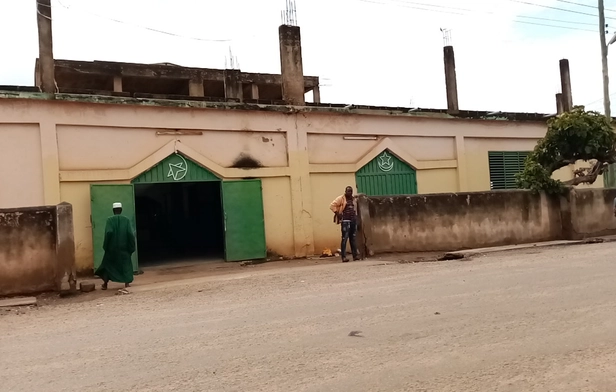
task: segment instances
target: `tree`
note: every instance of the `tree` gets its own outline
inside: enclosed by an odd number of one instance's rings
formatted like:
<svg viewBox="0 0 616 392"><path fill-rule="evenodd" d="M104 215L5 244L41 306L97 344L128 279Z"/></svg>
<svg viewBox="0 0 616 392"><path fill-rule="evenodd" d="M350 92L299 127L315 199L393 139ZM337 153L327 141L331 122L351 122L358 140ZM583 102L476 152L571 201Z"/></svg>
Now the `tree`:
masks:
<svg viewBox="0 0 616 392"><path fill-rule="evenodd" d="M597 112L591 111L585 111L583 107L574 107L572 111L564 113L548 121L548 130L545 137L539 141L532 153L526 158L524 170L516 176L517 183L520 188L553 193L561 192L565 186L572 186L594 183L599 175L603 174L607 169L608 165L616 162L616 136L607 117ZM556 170L574 163L580 160L588 162L591 166L574 171L574 179L564 182L553 179L552 175Z"/></svg>

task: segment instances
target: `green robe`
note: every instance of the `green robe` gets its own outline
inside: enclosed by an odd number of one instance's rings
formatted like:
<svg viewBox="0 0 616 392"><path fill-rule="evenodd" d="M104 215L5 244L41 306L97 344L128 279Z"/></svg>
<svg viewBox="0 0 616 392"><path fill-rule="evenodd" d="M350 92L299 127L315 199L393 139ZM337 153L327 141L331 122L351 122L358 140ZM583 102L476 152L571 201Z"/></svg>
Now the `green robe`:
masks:
<svg viewBox="0 0 616 392"><path fill-rule="evenodd" d="M135 238L130 220L126 217L121 215L115 215L108 218L106 224L103 248L105 252L101 265L94 273L106 281L122 283L131 283L133 280L133 269L131 256L136 250Z"/></svg>

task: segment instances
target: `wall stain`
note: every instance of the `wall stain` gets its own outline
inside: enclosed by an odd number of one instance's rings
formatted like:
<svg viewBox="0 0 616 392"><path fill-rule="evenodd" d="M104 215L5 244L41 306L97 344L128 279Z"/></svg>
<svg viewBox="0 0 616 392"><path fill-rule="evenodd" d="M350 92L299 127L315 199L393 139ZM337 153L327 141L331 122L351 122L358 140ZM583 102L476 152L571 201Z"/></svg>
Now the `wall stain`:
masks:
<svg viewBox="0 0 616 392"><path fill-rule="evenodd" d="M251 169L264 167L261 162L250 156L242 152L235 160L231 168Z"/></svg>

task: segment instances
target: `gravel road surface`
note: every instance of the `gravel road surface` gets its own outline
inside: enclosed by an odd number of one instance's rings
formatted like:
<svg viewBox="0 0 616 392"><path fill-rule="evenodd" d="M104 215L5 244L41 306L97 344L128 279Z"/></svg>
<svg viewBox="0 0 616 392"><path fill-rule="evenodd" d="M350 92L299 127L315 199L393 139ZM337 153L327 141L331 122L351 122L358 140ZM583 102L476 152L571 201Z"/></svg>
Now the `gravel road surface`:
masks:
<svg viewBox="0 0 616 392"><path fill-rule="evenodd" d="M409 264L365 262L261 271L253 269L230 275L192 279L151 289L137 286L131 295L113 295L89 301L40 307L20 313L0 311L0 391L339 391L616 391L616 243L611 243L492 254L467 261Z"/></svg>

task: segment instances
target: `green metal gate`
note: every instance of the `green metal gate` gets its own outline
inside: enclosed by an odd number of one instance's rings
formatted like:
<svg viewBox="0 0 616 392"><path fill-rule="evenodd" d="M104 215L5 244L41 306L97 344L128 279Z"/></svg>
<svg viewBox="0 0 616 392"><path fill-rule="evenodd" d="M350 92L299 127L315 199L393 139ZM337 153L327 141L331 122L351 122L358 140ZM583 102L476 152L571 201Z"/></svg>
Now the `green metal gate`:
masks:
<svg viewBox="0 0 616 392"><path fill-rule="evenodd" d="M266 255L266 248L262 191L261 179L253 180L222 181L222 193L224 217L225 243L225 260L230 261L237 261L253 259L264 259Z"/></svg>
<svg viewBox="0 0 616 392"><path fill-rule="evenodd" d="M385 196L411 194L417 194L417 185L416 170L406 163L401 160L388 150L386 150L360 169L356 174L357 192L365 194L369 196Z"/></svg>
<svg viewBox="0 0 616 392"><path fill-rule="evenodd" d="M207 182L216 181L221 183L221 192L222 208L224 217L225 255L226 261L238 261L252 259L261 259L266 257L266 250L263 203L261 181L257 179L253 180L242 180L224 181L208 170L190 159L180 154L172 154L131 181L135 184L147 184L185 182Z"/></svg>
<svg viewBox="0 0 616 392"><path fill-rule="evenodd" d="M93 263L95 271L100 265L104 256L103 245L107 218L113 215L112 204L119 201L123 206L123 210L122 214L131 220L133 229L136 233L134 193L133 185L127 184L93 184L90 186L91 206L91 218L93 242ZM132 254L133 270L138 272L138 252L136 251Z"/></svg>

